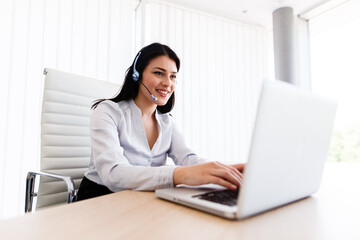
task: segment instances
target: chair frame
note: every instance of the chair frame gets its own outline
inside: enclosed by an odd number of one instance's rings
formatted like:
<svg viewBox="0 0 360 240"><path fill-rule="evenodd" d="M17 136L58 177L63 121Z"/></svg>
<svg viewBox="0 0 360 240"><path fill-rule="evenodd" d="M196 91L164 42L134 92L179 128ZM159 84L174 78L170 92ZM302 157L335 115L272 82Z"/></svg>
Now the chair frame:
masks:
<svg viewBox="0 0 360 240"><path fill-rule="evenodd" d="M35 181L37 176L41 176L45 177L54 178L59 180L63 180L66 183L67 187L68 196L67 199L67 203L71 203L75 201L76 199L76 192L75 185L71 177L41 172L38 172L32 171L27 173L26 183L25 204L25 213L32 212L33 202L33 198L37 196L37 193L34 191L35 187Z"/></svg>

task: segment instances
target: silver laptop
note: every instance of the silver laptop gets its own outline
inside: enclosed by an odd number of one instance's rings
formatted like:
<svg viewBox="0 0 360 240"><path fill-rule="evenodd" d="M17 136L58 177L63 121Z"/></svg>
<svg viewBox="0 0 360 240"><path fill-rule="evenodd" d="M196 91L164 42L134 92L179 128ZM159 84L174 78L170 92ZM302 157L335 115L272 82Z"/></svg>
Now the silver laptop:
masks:
<svg viewBox="0 0 360 240"><path fill-rule="evenodd" d="M206 185L194 187L186 186L156 190L157 197L201 210L230 219L242 219L306 197L317 191L319 187L331 137L336 109L336 102L280 81L273 81L265 80L263 84L258 104L257 114L254 126L249 154L244 172L243 184L237 192L231 191L216 185Z"/></svg>

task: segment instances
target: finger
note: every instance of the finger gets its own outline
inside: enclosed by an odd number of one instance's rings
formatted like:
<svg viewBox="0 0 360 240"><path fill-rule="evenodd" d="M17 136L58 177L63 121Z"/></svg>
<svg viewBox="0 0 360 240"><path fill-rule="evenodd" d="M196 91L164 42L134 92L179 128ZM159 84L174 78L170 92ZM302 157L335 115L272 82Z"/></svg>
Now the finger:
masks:
<svg viewBox="0 0 360 240"><path fill-rule="evenodd" d="M237 169L238 171L243 172L244 169L246 164L240 163L242 164L237 164L229 165Z"/></svg>
<svg viewBox="0 0 360 240"><path fill-rule="evenodd" d="M237 186L241 186L243 181L243 174L236 169L232 167L227 166L229 167L225 169L227 170L225 171L229 171L230 175L235 178L237 182L236 183ZM231 179L230 180L231 182Z"/></svg>
<svg viewBox="0 0 360 240"><path fill-rule="evenodd" d="M232 165L228 165L221 163L218 162L218 166L219 165L224 168L229 170L230 171L231 171L238 176L238 178L242 180L243 176L243 174L236 168Z"/></svg>
<svg viewBox="0 0 360 240"><path fill-rule="evenodd" d="M224 187L231 190L236 190L237 188L237 186L219 177L213 176L211 176L208 178L209 182L207 183L211 183L223 186Z"/></svg>
<svg viewBox="0 0 360 240"><path fill-rule="evenodd" d="M232 177L236 179L235 182L230 178L231 179L227 178L227 179L238 186L241 186L243 181L243 174L237 169L231 165L227 165L217 161L211 163L213 168L217 170L224 170L229 172ZM225 176L223 175L219 177L223 177ZM224 174L224 172L222 173ZM226 172L225 174L227 174Z"/></svg>
<svg viewBox="0 0 360 240"><path fill-rule="evenodd" d="M232 171L241 179L243 179L243 173L236 168L231 166L232 165L229 166Z"/></svg>
<svg viewBox="0 0 360 240"><path fill-rule="evenodd" d="M236 169L237 168L231 167L230 168L233 172L238 178L239 181L239 185L240 187L243 183L243 173Z"/></svg>
<svg viewBox="0 0 360 240"><path fill-rule="evenodd" d="M237 186L240 186L241 182L241 178L238 176L233 172L227 169L214 169L209 173L214 176L219 177Z"/></svg>

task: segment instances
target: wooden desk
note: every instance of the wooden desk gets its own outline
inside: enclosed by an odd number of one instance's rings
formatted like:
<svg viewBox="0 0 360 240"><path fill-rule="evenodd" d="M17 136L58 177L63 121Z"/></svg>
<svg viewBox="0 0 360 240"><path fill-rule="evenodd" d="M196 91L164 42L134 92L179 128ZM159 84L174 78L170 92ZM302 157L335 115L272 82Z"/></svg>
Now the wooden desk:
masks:
<svg viewBox="0 0 360 240"><path fill-rule="evenodd" d="M237 221L228 220L162 200L156 198L154 192L146 192L126 191L67 205L55 207L12 219L0 221L0 239L98 239L102 240L115 239L250 239L283 239L290 240L299 239L303 240L314 239L360 239L360 193L360 164L341 164L329 163L326 167L322 185L319 192L308 198L245 220Z"/></svg>

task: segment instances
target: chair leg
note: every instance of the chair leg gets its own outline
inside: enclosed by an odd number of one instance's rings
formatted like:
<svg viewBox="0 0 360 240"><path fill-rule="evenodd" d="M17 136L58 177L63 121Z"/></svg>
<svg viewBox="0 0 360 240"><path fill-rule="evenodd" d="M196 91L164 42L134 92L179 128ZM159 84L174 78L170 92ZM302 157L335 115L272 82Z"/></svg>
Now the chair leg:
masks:
<svg viewBox="0 0 360 240"><path fill-rule="evenodd" d="M35 183L36 175L31 172L30 171L27 175L26 184L25 203L25 213L30 212L32 211L33 199L33 197L37 195L38 194L34 193Z"/></svg>

